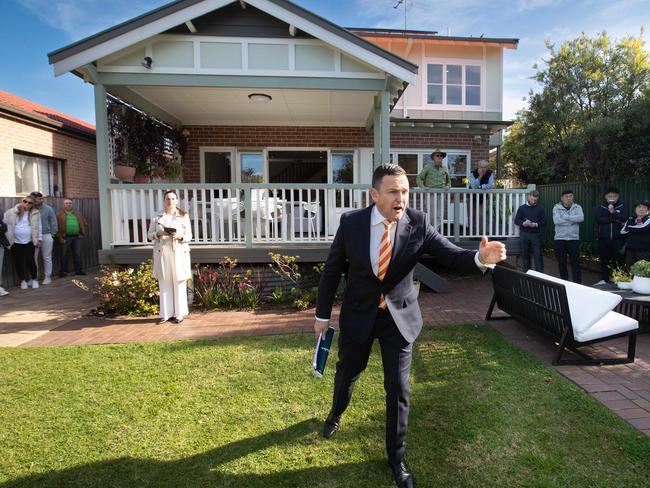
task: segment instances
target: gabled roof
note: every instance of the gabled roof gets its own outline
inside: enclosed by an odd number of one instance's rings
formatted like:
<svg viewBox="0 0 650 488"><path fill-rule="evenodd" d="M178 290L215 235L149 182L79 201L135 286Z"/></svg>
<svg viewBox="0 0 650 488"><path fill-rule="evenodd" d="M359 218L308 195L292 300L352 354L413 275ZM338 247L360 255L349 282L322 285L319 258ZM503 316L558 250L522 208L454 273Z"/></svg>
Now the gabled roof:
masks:
<svg viewBox="0 0 650 488"><path fill-rule="evenodd" d="M63 113L17 96L5 91L0 90L0 111L10 112L16 115L50 125L57 128L67 129L77 133L81 133L95 137L95 126L84 121Z"/></svg>
<svg viewBox="0 0 650 488"><path fill-rule="evenodd" d="M83 52L102 45L127 34L135 34L136 30L155 24L161 27L154 33L148 31L147 36L158 34L174 26L190 20L195 17L235 2L229 1L219 2L204 0L177 0L168 4L57 50L50 52L48 56L50 64L59 63ZM270 4L278 8L289 15L310 25L323 30L344 42L348 42L365 50L368 54L375 55L413 74L417 73L418 66L404 59L309 11L287 0L247 0L246 2L262 10ZM97 59L84 59L80 56L78 65L70 68L70 71ZM183 12L187 8L187 14L192 14L191 18L183 18ZM166 18L175 23L174 25L163 25ZM130 41L131 45L140 40L135 36ZM319 37L303 27L302 30ZM119 50L125 46L118 46Z"/></svg>

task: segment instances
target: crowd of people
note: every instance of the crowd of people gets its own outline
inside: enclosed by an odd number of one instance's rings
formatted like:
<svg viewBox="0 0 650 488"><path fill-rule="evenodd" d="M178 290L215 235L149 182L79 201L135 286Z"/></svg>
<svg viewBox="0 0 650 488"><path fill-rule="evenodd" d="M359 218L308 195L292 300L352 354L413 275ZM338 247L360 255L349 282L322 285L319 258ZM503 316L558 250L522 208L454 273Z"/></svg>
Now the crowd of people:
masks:
<svg viewBox="0 0 650 488"><path fill-rule="evenodd" d="M613 267L628 267L639 260L650 260L650 219L649 215L650 203L647 199L639 200L634 207L634 215L630 216L630 209L620 198L620 191L612 186L604 192L603 201L596 207L595 212L598 225L598 250L600 261L600 281L596 284L604 284L610 282ZM570 264L572 281L582 283L580 263L580 225L584 220L584 213L582 207L574 201L574 193L568 189L562 192L561 199L552 209L552 219L554 226L554 236L553 247L561 279L569 280L568 264ZM516 213L514 223L520 227L520 240L523 271L531 270L531 251L534 261L536 271L544 272L541 237L540 230L548 224L545 210L538 204L540 195L536 189L528 193L526 203L520 206Z"/></svg>
<svg viewBox="0 0 650 488"><path fill-rule="evenodd" d="M0 297L8 294L1 281L6 251L13 259L14 267L21 289L35 288L52 283L53 262L52 258L55 242L60 243L61 268L58 276L63 277L67 275L69 256L72 255L75 275L84 275L81 257L81 241L87 233L87 223L84 217L78 210L74 209L72 200L66 198L63 203L63 209L57 212L49 205L45 203L45 198L41 192L35 191L24 197L18 204L5 211L0 211Z"/></svg>

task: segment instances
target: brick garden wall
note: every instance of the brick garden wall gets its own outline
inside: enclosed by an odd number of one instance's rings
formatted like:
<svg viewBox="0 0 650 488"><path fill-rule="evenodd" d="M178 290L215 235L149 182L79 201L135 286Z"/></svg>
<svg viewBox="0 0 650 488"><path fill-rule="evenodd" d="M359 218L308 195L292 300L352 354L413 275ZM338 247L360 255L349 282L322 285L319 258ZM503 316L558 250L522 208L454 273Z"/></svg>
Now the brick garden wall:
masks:
<svg viewBox="0 0 650 488"><path fill-rule="evenodd" d="M64 196L74 198L98 198L98 188L96 147L94 142L80 136L71 135L53 128L19 119L4 113L0 113L0 196L15 196L14 161L14 151L29 153L34 155L59 159L63 160L64 186Z"/></svg>
<svg viewBox="0 0 650 488"><path fill-rule="evenodd" d="M186 169L184 175L185 182L200 182L200 147L216 146L221 147L289 147L368 148L373 146L373 134L360 127L260 127L238 126L188 126L189 134L188 146L185 156ZM478 160L488 159L489 145L489 136L486 132L478 142L473 134L436 133L422 132L397 132L393 130L391 134L391 148L430 149L437 147L472 150L472 167L476 167Z"/></svg>

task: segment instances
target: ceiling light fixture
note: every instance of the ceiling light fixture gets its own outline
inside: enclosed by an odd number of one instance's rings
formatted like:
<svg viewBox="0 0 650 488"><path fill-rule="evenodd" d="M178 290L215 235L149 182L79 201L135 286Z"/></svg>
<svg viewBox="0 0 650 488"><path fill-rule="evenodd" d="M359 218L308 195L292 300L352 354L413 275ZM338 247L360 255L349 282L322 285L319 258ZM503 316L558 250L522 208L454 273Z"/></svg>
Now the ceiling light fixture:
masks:
<svg viewBox="0 0 650 488"><path fill-rule="evenodd" d="M256 103L267 103L269 102L273 99L270 95L262 93L252 93L248 95L249 100Z"/></svg>

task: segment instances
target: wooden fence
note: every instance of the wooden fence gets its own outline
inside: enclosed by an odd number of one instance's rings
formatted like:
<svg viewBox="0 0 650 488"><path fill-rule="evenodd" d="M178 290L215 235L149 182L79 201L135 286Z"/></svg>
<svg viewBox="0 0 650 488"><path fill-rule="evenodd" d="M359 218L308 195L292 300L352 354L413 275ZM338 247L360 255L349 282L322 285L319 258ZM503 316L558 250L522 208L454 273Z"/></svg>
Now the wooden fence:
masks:
<svg viewBox="0 0 650 488"><path fill-rule="evenodd" d="M537 186L540 196L540 203L544 208L549 222L543 232L543 239L548 246L552 243L554 236L554 227L552 219L552 207L559 202L563 191L570 188L574 193L574 199L583 209L585 216L585 220L580 226L580 238L583 248L587 247L593 254L597 254L597 245L598 227L595 209L603 201L605 188L599 183L560 183L562 184L541 185ZM628 179L612 182L610 186L616 187L620 192L620 199L630 207L630 215L634 215L634 205L638 200L650 198L650 176L645 176L632 179Z"/></svg>
<svg viewBox="0 0 650 488"><path fill-rule="evenodd" d="M73 199L74 204L74 208L81 212L88 222L88 229L86 237L82 242L81 251L82 263L84 268L92 267L98 265L98 258L97 251L101 248L99 200L95 198L80 198L78 199ZM4 265L2 272L2 282L3 286L13 286L17 283L14 271L13 261L10 250L5 250ZM0 197L0 211L3 213L8 209L22 201L22 197ZM53 275L58 275L60 269L61 245L55 241L53 252ZM57 212L63 209L63 204L64 198L56 197L48 197L45 202Z"/></svg>

